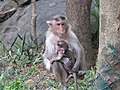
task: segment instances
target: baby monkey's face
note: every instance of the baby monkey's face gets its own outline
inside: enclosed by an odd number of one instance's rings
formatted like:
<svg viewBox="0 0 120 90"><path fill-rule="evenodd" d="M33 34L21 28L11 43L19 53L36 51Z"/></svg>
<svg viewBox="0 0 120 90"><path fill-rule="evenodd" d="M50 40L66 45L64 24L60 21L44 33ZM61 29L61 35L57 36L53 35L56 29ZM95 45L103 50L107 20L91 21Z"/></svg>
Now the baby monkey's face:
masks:
<svg viewBox="0 0 120 90"><path fill-rule="evenodd" d="M63 53L64 54L68 49L68 44L64 41L58 41L57 46L57 51L62 54Z"/></svg>

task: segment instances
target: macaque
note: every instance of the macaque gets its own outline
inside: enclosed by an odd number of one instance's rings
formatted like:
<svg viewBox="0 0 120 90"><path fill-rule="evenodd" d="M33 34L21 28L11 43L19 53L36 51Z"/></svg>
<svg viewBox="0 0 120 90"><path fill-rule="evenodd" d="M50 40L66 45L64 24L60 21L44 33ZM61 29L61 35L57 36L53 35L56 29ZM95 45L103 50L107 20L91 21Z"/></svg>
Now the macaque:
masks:
<svg viewBox="0 0 120 90"><path fill-rule="evenodd" d="M72 52L67 49L69 48L67 43L65 41L61 40L62 41L58 41L56 47L56 54L55 52L52 56L51 54L51 58L49 58L50 62L53 63L55 61L61 61L61 59L65 56L70 52ZM72 56L73 56L73 55L72 54ZM69 57L69 56L68 55L68 57ZM72 57L71 56L71 58L72 58Z"/></svg>
<svg viewBox="0 0 120 90"><path fill-rule="evenodd" d="M59 40L56 46L57 51L56 52L54 55L51 55L52 59L51 57L50 62L52 63L56 61L59 61L63 63L65 68L68 72L73 69L71 68L73 67L75 63L75 59L73 54L69 49L68 51L69 47L68 44L66 44L68 43L62 40L60 42ZM64 59L61 58L68 58L64 60Z"/></svg>
<svg viewBox="0 0 120 90"><path fill-rule="evenodd" d="M52 57L50 56L56 52L56 45L58 41L62 40L66 42L67 42L68 46L69 46L69 50L72 52L75 59L76 60L74 65L73 66L72 71L74 72L78 72L80 70L86 70L86 63L85 58L84 49L78 40L76 36L72 30L72 28L70 24L68 24L67 19L66 17L61 15L56 15L58 16L54 16L50 21L47 21L47 23L49 27L46 33L46 39L45 46L45 50L43 55L44 59L44 63L46 67L46 69L50 70L51 67L53 72L53 73L57 80L61 81L63 85L63 86L62 90L65 90L66 89L66 85L67 85L65 80L67 79L68 75L63 65L59 62L55 62L52 64L51 65L49 58ZM62 58L65 59L67 58Z"/></svg>

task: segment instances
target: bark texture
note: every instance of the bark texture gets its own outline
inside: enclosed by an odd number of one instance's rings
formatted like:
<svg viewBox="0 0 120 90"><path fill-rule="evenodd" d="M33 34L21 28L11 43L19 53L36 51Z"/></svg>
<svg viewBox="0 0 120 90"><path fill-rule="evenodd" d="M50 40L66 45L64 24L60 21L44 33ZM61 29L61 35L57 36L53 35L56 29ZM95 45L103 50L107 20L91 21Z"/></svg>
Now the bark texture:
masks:
<svg viewBox="0 0 120 90"><path fill-rule="evenodd" d="M36 2L35 4L36 0L32 0L32 22L31 20L32 28L31 32L33 39L34 41L35 39L35 43L37 46L37 41L36 28L36 20L37 16L36 11Z"/></svg>
<svg viewBox="0 0 120 90"><path fill-rule="evenodd" d="M120 13L118 13L118 9L120 2L120 0L100 0L100 22L99 39L99 50L98 59L99 63L98 67L99 67L97 71L98 71L97 86L95 90L120 90L120 38L119 21L119 17ZM118 20L117 18L118 16Z"/></svg>
<svg viewBox="0 0 120 90"><path fill-rule="evenodd" d="M67 0L67 15L69 22L72 26L73 29L77 36L79 40L82 44L85 50L86 59L87 63L87 66L90 70L90 66L93 66L95 64L95 60L93 58L92 48L91 39L91 35L90 31L91 33L90 18L90 14L91 0Z"/></svg>

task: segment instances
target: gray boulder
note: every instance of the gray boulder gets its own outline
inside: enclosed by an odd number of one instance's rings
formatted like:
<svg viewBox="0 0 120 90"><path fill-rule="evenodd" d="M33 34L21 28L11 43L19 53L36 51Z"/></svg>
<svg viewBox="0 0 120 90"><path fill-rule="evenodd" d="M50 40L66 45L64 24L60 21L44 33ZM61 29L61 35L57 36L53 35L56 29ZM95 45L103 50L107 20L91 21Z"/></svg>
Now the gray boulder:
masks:
<svg viewBox="0 0 120 90"><path fill-rule="evenodd" d="M18 33L19 34L23 37L26 32L27 37L28 35L29 37L32 28L31 21L32 7L30 3L28 3L32 1L30 0L8 0L0 2L0 11L4 11L8 10L12 8L17 8L17 10L15 11L16 12L11 14L13 15L8 18L2 23L0 23L0 40L4 42L5 46L10 46L11 44L14 40ZM46 23L47 20L51 20L49 19L55 15L60 14L66 15L66 0L37 0L36 4L37 8L37 23L36 27L37 35L37 39L39 44L43 43L45 39L45 31L46 31L48 27ZM92 18L91 21L92 21L91 23L93 27L93 30L90 32L95 32L96 26L95 19ZM93 10L95 5L93 3L91 9ZM16 2L13 1L17 1L17 5ZM21 7L18 7L19 6Z"/></svg>
<svg viewBox="0 0 120 90"><path fill-rule="evenodd" d="M31 5L29 5L25 7L21 7L17 9L17 10L9 19L2 23L0 28L2 29L1 35L0 36L1 36L1 40L3 41L6 46L9 46L12 41L14 41L16 34L16 33L21 35L22 36L25 34L23 33L27 33L28 37L29 36L32 28L31 25L31 13L32 9ZM65 0L41 0L36 2L37 10L37 22L36 20L37 24L36 26L38 42L40 44L44 42L45 38L45 32L47 29L48 28L46 22L48 20L55 15L60 14L66 14L65 10L66 4L65 5ZM12 32L12 34L10 33L7 32ZM11 29L14 28L14 30Z"/></svg>

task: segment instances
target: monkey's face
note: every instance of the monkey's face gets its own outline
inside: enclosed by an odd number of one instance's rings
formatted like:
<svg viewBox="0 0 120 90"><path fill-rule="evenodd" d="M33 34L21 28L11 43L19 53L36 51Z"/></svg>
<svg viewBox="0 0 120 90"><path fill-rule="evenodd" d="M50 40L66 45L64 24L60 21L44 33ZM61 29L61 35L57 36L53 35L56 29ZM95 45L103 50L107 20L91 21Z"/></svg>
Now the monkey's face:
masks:
<svg viewBox="0 0 120 90"><path fill-rule="evenodd" d="M57 49L58 53L63 54L65 54L65 49L58 46Z"/></svg>
<svg viewBox="0 0 120 90"><path fill-rule="evenodd" d="M60 36L64 35L67 31L68 27L67 22L66 24L66 20L64 21L59 20L61 21L56 21L54 20L49 22L49 27L52 31L52 33L53 31L55 35L56 34Z"/></svg>
<svg viewBox="0 0 120 90"><path fill-rule="evenodd" d="M55 31L59 34L65 34L66 32L66 23L63 21L57 21L55 22L53 27Z"/></svg>
<svg viewBox="0 0 120 90"><path fill-rule="evenodd" d="M57 46L58 50L57 48L58 52L59 52L64 54L64 52L65 54L68 49L68 45L67 42L66 42L62 40L57 42Z"/></svg>

